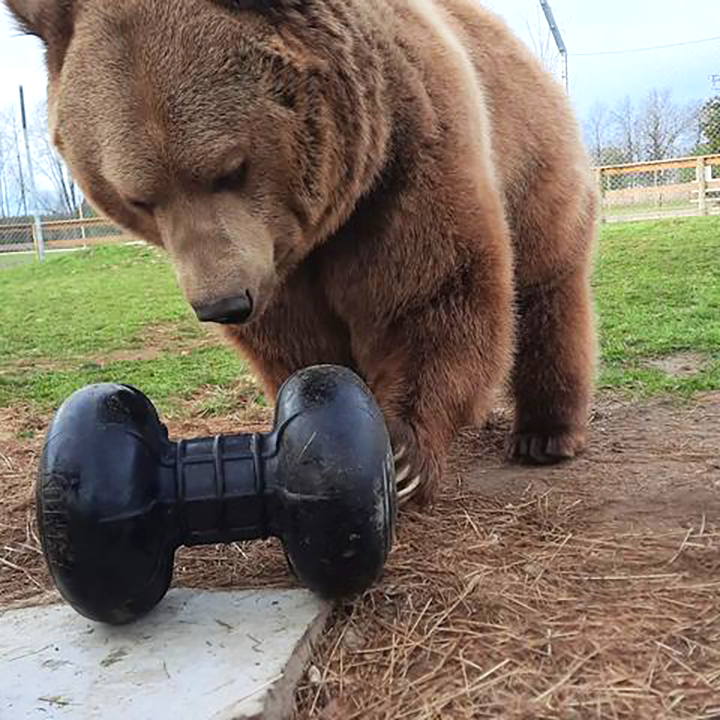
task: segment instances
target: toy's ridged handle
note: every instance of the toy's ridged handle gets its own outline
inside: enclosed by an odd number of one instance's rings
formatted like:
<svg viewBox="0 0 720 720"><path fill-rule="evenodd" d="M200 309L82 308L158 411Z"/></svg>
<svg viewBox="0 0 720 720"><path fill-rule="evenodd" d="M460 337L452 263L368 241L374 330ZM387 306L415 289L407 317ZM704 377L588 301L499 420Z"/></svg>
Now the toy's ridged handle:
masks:
<svg viewBox="0 0 720 720"><path fill-rule="evenodd" d="M163 493L173 525L177 530L177 543L190 546L265 538L270 534L266 512L267 493L261 455L264 436L259 434L236 434L184 440L172 444L172 458L168 460L174 470L171 476L164 476Z"/></svg>

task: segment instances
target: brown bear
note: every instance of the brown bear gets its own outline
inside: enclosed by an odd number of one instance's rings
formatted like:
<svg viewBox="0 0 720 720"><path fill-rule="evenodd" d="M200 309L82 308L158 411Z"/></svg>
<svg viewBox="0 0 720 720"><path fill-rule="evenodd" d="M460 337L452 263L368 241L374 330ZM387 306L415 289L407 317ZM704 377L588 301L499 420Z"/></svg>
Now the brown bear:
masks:
<svg viewBox="0 0 720 720"><path fill-rule="evenodd" d="M566 94L501 20L469 0L5 0L27 31L40 37L46 46L51 138L90 201L109 218L169 253L180 287L200 320L218 322L263 380L271 398L290 373L314 363L349 365L368 383L384 412L395 451L400 498L431 499L443 471L449 444L459 427L482 422L507 380L515 398L515 424L507 449L511 459L546 464L572 457L583 447L595 367L595 330L589 281L596 209L594 182Z"/></svg>

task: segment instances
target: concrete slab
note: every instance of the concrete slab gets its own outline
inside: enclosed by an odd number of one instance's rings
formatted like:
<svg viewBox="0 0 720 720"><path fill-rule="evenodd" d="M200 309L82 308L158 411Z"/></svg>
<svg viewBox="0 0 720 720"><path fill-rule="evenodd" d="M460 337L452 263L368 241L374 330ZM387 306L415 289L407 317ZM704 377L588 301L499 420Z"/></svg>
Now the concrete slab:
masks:
<svg viewBox="0 0 720 720"><path fill-rule="evenodd" d="M306 590L225 592L172 589L151 614L128 626L108 627L85 619L65 604L0 612L0 720L63 720L168 718L172 720L279 720L290 716L294 691L309 655L311 642L322 630L330 608Z"/></svg>

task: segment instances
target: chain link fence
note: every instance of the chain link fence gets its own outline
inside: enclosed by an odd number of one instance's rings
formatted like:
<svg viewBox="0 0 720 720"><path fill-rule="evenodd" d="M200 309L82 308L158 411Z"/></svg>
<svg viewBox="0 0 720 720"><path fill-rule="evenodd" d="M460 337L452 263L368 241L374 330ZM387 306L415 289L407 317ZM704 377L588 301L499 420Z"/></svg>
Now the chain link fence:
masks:
<svg viewBox="0 0 720 720"><path fill-rule="evenodd" d="M127 235L117 226L105 219L79 210L76 214L64 214L44 215L37 219L31 216L7 217L0 217L0 268L38 259L43 250L46 256L104 244L133 242L133 238Z"/></svg>
<svg viewBox="0 0 720 720"><path fill-rule="evenodd" d="M703 102L683 105L673 102L669 92L652 91L635 110L627 102L608 114L605 129L602 125L602 108L597 108L586 125L586 135L595 166L602 199L602 217L607 222L669 217L720 214L720 95L712 97Z"/></svg>
<svg viewBox="0 0 720 720"><path fill-rule="evenodd" d="M596 171L602 199L602 217L605 222L611 222L669 217L720 215L720 155L681 158L645 163L615 165L598 167Z"/></svg>
<svg viewBox="0 0 720 720"><path fill-rule="evenodd" d="M652 36L645 36L649 46L575 54L571 59L575 80L573 88L574 98L583 108L581 116L586 143L595 167L602 200L602 215L605 222L720 214L720 76L720 38L692 39L680 35L673 42L652 46ZM613 99L598 98L596 87L607 87L609 78L617 78L625 93Z"/></svg>

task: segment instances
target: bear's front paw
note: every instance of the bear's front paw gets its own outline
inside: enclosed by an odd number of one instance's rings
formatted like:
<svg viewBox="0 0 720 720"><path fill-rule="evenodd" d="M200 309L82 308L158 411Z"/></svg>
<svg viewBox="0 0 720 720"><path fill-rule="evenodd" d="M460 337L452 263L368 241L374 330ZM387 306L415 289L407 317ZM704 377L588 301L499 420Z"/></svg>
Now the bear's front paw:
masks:
<svg viewBox="0 0 720 720"><path fill-rule="evenodd" d="M507 459L523 464L544 465L556 464L576 457L584 447L586 434L582 431L543 432L515 432L510 436L506 452Z"/></svg>

